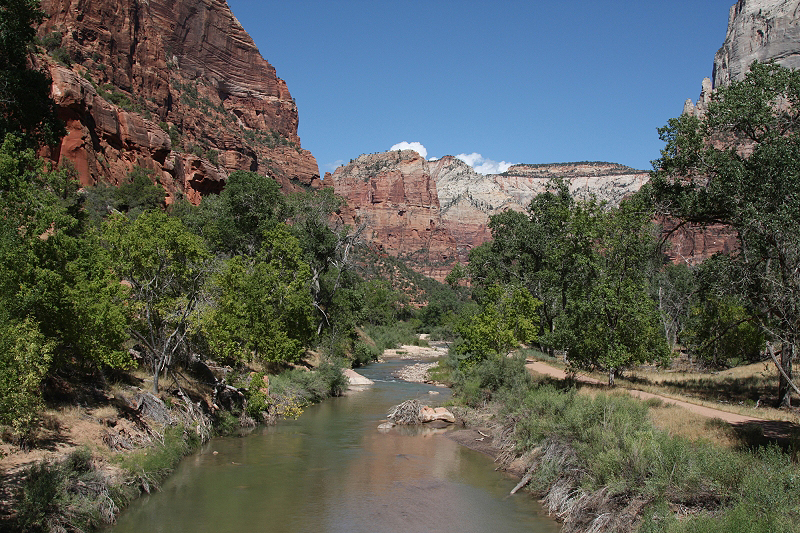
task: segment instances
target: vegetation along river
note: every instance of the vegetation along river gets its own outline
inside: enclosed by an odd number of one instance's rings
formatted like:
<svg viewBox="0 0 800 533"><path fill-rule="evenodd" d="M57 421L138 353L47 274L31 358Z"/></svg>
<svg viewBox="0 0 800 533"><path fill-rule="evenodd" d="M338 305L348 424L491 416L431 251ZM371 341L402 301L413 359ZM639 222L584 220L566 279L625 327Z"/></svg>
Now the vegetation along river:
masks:
<svg viewBox="0 0 800 533"><path fill-rule="evenodd" d="M392 373L410 361L390 361L364 368L360 372L377 383L366 389L310 407L296 420L285 420L276 426L260 428L246 437L213 439L196 454L185 459L165 483L161 491L141 498L125 511L109 533L300 532L515 532L556 533L560 528L528 494L508 495L518 481L497 471L490 458L455 443L435 430L419 427L398 427L384 434L376 429L390 407L415 396L424 402L440 401L450 391L425 385L402 382L392 377ZM441 396L428 396L428 390L441 391Z"/></svg>

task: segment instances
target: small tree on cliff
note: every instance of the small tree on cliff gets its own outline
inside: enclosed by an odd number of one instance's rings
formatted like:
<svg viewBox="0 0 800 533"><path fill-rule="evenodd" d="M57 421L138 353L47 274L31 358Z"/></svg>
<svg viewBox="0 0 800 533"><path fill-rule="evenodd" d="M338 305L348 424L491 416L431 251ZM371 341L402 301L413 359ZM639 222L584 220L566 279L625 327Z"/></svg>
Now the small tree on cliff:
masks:
<svg viewBox="0 0 800 533"><path fill-rule="evenodd" d="M691 222L728 224L737 231L739 248L730 267L736 271L729 279L736 280L733 288L747 299L760 326L769 339L768 346L771 353L774 342L781 346L782 362L775 360L781 374L779 392L781 405L790 404L791 364L799 342L800 306L800 176L800 71L789 70L772 63L765 64L755 62L744 79L717 90L703 119L685 115L672 120L658 132L666 144L660 159L654 161L653 188L659 211L665 215Z"/></svg>

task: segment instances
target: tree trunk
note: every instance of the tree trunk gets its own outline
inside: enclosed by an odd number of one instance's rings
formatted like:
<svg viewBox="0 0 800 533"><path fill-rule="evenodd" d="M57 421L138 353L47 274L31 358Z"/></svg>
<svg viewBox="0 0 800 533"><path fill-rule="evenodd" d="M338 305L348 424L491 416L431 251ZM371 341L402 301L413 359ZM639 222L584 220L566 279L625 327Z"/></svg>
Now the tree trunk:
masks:
<svg viewBox="0 0 800 533"><path fill-rule="evenodd" d="M157 366L154 365L153 380L153 390L154 394L158 394L159 391L158 386L159 376L159 372Z"/></svg>
<svg viewBox="0 0 800 533"><path fill-rule="evenodd" d="M784 376L783 374L779 374L778 407L791 407L791 388L788 380ZM780 363L782 368L788 377L792 379L792 363L794 352L794 345L790 343L782 344Z"/></svg>
<svg viewBox="0 0 800 533"><path fill-rule="evenodd" d="M608 383L611 387L615 386L615 368L611 368L609 369L608 378Z"/></svg>

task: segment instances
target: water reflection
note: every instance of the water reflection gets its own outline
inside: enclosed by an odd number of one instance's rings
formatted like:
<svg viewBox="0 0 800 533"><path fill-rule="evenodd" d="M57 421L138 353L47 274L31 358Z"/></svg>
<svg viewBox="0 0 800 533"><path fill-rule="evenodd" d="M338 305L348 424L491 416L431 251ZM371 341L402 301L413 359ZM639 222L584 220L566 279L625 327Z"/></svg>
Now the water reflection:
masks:
<svg viewBox="0 0 800 533"><path fill-rule="evenodd" d="M492 461L445 438L442 429L398 427L384 434L376 429L390 407L415 395L425 401L443 401L443 396L427 397L428 386L389 381L392 370L402 363L390 362L365 369L366 376L379 381L371 389L310 408L296 421L288 421L271 428L264 428L247 437L214 439L199 453L185 460L159 493L141 499L122 515L113 533L146 532L232 532L251 531L276 532L426 532L444 531L474 532L557 532L559 526L543 515L540 506L526 495L507 496L516 481L494 471Z"/></svg>

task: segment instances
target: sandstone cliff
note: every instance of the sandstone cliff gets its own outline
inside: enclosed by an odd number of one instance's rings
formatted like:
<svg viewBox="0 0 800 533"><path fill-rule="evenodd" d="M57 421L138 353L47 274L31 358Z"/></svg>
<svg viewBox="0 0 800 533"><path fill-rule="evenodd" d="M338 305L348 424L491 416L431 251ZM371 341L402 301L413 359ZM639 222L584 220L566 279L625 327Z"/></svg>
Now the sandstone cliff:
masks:
<svg viewBox="0 0 800 533"><path fill-rule="evenodd" d="M700 96L696 103L686 100L683 113L702 117L712 99L715 89L743 79L753 61L766 61L773 60L788 68L800 68L800 0L740 0L730 8L728 27L725 41L715 56L712 77L703 80ZM671 234L670 241L672 245L669 252L671 259L693 264L718 252L728 253L736 248L736 235L731 229L720 225L705 227L686 225ZM668 230L674 226L674 222L664 221L664 227ZM750 148L745 145L738 145L739 150L746 151Z"/></svg>
<svg viewBox="0 0 800 533"><path fill-rule="evenodd" d="M415 151L406 150L360 156L348 165L337 169L333 175L327 174L324 180L326 184L332 180L336 194L344 197L347 203L341 214L345 222L353 226L366 225L365 237L374 250L405 260L417 271L434 278L443 280L458 257L454 239L442 225L439 200L435 181L431 175L428 162Z"/></svg>
<svg viewBox="0 0 800 533"><path fill-rule="evenodd" d="M76 165L82 183L121 182L135 164L150 169L173 198L183 194L196 204L206 192L219 192L229 172L240 168L272 176L288 189L319 185L318 165L311 153L301 147L297 134L298 112L284 81L261 55L224 0L118 0L42 0L42 7L49 17L37 31L59 61L43 55L36 60L49 69L53 80L52 92L69 133L51 155L55 161L70 160Z"/></svg>
<svg viewBox="0 0 800 533"><path fill-rule="evenodd" d="M489 217L507 209L524 210L535 196L543 192L551 177L563 177L577 197L593 197L616 206L623 197L638 190L647 179L647 173L610 163L576 163L541 165L515 165L502 175L481 175L455 157L447 156L435 161L427 161L414 151L404 151L364 155L326 177L325 182L333 181L335 192L347 200L347 223L368 225L367 238L373 247L393 256L407 260L415 270L440 280L445 277L456 261L466 262L471 249L489 240L491 236L488 226Z"/></svg>
<svg viewBox="0 0 800 533"><path fill-rule="evenodd" d="M730 9L728 29L725 42L715 56L713 74L714 87L724 86L733 81L743 79L754 59L760 61L775 60L786 68L800 68L800 0L740 0Z"/></svg>

